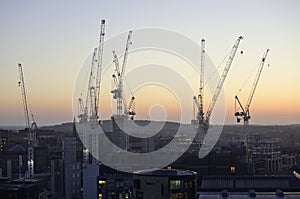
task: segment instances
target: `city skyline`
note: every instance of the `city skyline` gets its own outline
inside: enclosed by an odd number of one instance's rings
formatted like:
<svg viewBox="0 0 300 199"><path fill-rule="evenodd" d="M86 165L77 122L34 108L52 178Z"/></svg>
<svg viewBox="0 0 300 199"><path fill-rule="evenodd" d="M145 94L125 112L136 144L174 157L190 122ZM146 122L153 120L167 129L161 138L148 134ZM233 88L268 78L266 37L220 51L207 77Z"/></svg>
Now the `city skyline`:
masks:
<svg viewBox="0 0 300 199"><path fill-rule="evenodd" d="M0 80L1 99L0 108L0 125L24 125L24 120L21 93L17 85L18 79L17 63L23 63L27 91L31 110L35 116L37 123L41 125L56 124L73 120L72 105L72 98L74 82L82 64L97 44L100 21L103 17L107 21L106 34L106 40L121 33L142 28L154 27L176 31L199 43L203 36L207 41L207 53L217 67L227 54L236 38L240 35L245 37L240 47L224 86L226 105L226 123L230 124L235 123L234 110L234 96L242 86L243 90L238 95L244 103L247 98L263 52L270 47L270 53L251 106L252 119L250 123L255 124L289 124L300 123L300 93L297 85L300 70L297 66L300 62L298 52L300 28L298 24L300 17L296 10L299 5L298 1L258 1L242 3L233 1L223 2L189 1L184 5L174 2L170 6L167 2L143 3L134 0L131 5L121 2L112 3L95 1L91 4L70 1L63 3L56 1L43 3L34 1L20 2L2 2L0 18L1 31L0 36L1 44L0 48L1 56L0 63L1 69ZM148 100L137 101L137 119L147 119L149 107L160 102L159 99L169 95L162 94L156 98L150 95L146 96L137 92L137 99L144 98ZM177 107L163 100L171 114L170 120L176 120L178 113ZM111 109L103 109L103 114L99 113L101 119L110 119ZM196 92L199 87L197 77L193 77L196 83L193 87ZM191 96L189 113L192 120L192 96ZM108 98L100 102L101 106L107 103ZM243 85L253 71L254 73L243 87ZM133 58L128 63L129 70ZM104 87L110 88L111 85L105 84ZM158 117L152 119L162 119Z"/></svg>

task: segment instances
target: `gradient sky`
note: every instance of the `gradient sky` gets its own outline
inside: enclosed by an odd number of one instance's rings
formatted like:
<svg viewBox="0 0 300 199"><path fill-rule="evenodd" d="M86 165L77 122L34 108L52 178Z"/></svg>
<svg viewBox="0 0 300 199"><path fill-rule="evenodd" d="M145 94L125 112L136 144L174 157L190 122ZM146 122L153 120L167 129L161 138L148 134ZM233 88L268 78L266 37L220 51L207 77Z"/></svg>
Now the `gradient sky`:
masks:
<svg viewBox="0 0 300 199"><path fill-rule="evenodd" d="M31 1L1 0L0 5L0 65L1 69L0 78L0 125L24 125L24 120L21 93L17 85L18 77L17 63L21 62L24 66L25 79L31 109L39 125L55 124L72 120L72 95L74 82L81 65L97 44L100 19L105 18L107 22L106 29L106 39L127 30L148 27L156 27L169 29L182 33L198 43L202 37L206 38L209 55L216 65L220 63L232 46L237 36L242 35L246 37L239 47L244 53L233 65L225 84L227 116L226 123L234 123L235 119L232 115L234 111L234 96L253 70L255 75L257 66L263 53L267 48L271 49L267 63L271 66L264 69L252 105L251 112L253 117L250 123L259 124L287 124L300 123L300 91L299 87L300 79L300 16L299 12L300 2L296 0L281 1L277 0L231 1L160 1L156 0L148 1L69 1ZM239 95L242 101L246 100L254 77L253 75ZM146 107L136 106L143 112ZM144 112L140 118L147 117ZM108 118L106 114L103 119Z"/></svg>

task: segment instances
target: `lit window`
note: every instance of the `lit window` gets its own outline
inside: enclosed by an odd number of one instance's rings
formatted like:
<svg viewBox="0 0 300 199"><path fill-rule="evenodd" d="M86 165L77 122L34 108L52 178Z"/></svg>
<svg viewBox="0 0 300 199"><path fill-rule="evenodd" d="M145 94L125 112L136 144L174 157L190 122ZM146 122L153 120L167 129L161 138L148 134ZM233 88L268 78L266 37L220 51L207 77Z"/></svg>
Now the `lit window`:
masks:
<svg viewBox="0 0 300 199"><path fill-rule="evenodd" d="M170 188L171 190L176 189L181 189L183 185L183 181L181 180L170 180Z"/></svg>
<svg viewBox="0 0 300 199"><path fill-rule="evenodd" d="M231 166L230 169L231 174L234 174L236 170L235 166Z"/></svg>
<svg viewBox="0 0 300 199"><path fill-rule="evenodd" d="M99 188L105 188L106 186L106 181L104 180L99 180L98 182Z"/></svg>

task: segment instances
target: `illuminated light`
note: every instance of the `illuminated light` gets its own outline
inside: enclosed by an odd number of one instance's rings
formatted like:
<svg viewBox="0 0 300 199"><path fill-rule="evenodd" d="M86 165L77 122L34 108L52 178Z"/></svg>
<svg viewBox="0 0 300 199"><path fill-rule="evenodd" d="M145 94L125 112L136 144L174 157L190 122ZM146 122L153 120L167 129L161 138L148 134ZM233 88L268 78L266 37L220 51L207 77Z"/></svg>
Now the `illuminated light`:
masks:
<svg viewBox="0 0 300 199"><path fill-rule="evenodd" d="M170 166L167 167L168 170L172 170L172 167Z"/></svg>
<svg viewBox="0 0 300 199"><path fill-rule="evenodd" d="M128 199L129 198L129 194L127 193L126 192L125 199Z"/></svg>
<svg viewBox="0 0 300 199"><path fill-rule="evenodd" d="M234 174L236 170L235 166L231 166L230 169L231 174Z"/></svg>
<svg viewBox="0 0 300 199"><path fill-rule="evenodd" d="M299 179L300 179L300 174L295 171L293 171L294 176Z"/></svg>
<svg viewBox="0 0 300 199"><path fill-rule="evenodd" d="M102 194L98 194L98 199L102 199L103 198Z"/></svg>
<svg viewBox="0 0 300 199"><path fill-rule="evenodd" d="M106 181L104 180L98 180L99 189L100 188L105 188L106 184Z"/></svg>

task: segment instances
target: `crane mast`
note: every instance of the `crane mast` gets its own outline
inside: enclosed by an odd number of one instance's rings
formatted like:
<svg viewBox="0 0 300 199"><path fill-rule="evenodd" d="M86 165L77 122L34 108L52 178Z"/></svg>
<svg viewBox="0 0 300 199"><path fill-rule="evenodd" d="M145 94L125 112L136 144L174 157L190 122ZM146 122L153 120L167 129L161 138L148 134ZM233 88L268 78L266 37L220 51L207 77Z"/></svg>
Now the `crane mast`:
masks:
<svg viewBox="0 0 300 199"><path fill-rule="evenodd" d="M222 74L217 87L213 96L205 117L205 128L207 129L209 125L210 116L211 116L213 110L218 98L223 85L227 76L229 70L234 58L241 40L244 38L241 36L240 35L232 48L230 55L228 59L225 67Z"/></svg>
<svg viewBox="0 0 300 199"><path fill-rule="evenodd" d="M93 54L91 65L91 70L89 79L88 90L86 101L86 106L85 110L88 110L88 106L90 110L89 112L90 116L89 117L90 121L96 122L97 121L96 96L96 86L94 81L96 78L95 74L94 74L96 59L97 48L95 48Z"/></svg>
<svg viewBox="0 0 300 199"><path fill-rule="evenodd" d="M196 98L196 96L193 97L194 103L195 106L196 104L197 110L196 120L192 121L192 123L195 123L199 125L202 125L204 121L204 108L203 104L204 92L204 74L205 56L205 41L203 38L201 41L201 56L200 73L200 77L199 90L199 94ZM194 116L195 118L195 115Z"/></svg>
<svg viewBox="0 0 300 199"><path fill-rule="evenodd" d="M24 112L26 128L28 131L28 171L28 175L29 179L33 179L34 177L34 145L35 137L33 133L30 125L29 114L27 99L24 77L23 72L22 66L19 62L18 66L19 72L19 76L20 80L18 83L21 89Z"/></svg>
<svg viewBox="0 0 300 199"><path fill-rule="evenodd" d="M204 94L204 74L205 56L205 39L202 39L201 42L201 64L200 73L201 71L200 78L199 96L199 98L200 104L198 112L199 120L200 123L203 124L204 114L204 108L203 104Z"/></svg>
<svg viewBox="0 0 300 199"><path fill-rule="evenodd" d="M264 66L269 50L268 48L265 53L264 53L261 61L260 64L259 68L252 86L251 92L250 93L245 107L243 107L237 95L236 97L235 95L236 103L237 101L239 106L242 110L242 112L235 112L235 116L237 117L237 122L240 122L241 118L244 120L244 123L248 123L249 119L251 118L250 114L250 110L249 109L255 92Z"/></svg>

